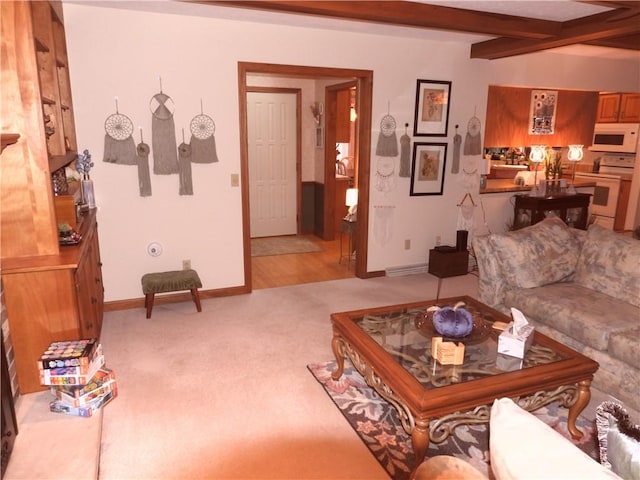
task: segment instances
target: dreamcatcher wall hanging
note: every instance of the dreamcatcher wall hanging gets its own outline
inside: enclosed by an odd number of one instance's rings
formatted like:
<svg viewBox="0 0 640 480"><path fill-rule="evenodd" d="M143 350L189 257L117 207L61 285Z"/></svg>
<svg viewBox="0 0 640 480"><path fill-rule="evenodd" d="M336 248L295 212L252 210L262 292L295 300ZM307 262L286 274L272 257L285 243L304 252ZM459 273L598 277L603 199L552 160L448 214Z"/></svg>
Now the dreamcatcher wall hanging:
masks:
<svg viewBox="0 0 640 480"><path fill-rule="evenodd" d="M395 189L396 185L395 174L395 164L393 158L380 157L377 161L376 172L375 189L385 194Z"/></svg>
<svg viewBox="0 0 640 480"><path fill-rule="evenodd" d="M467 125L467 132L465 137L464 148L464 155L477 155L481 154L482 147L481 134L481 124L480 119L476 116L474 110L474 115L469 121Z"/></svg>
<svg viewBox="0 0 640 480"><path fill-rule="evenodd" d="M179 167L177 155L177 148L175 132L174 115L175 106L172 99L162 91L162 82L160 78L160 92L154 95L150 101L150 108L152 115L152 147L154 163L153 170L154 174L161 175L179 174Z"/></svg>
<svg viewBox="0 0 640 480"><path fill-rule="evenodd" d="M191 147L191 162L200 164L215 163L219 161L216 150L215 133L215 123L212 118L204 114L201 99L201 113L193 118L190 123L191 137L190 143Z"/></svg>
<svg viewBox="0 0 640 480"><path fill-rule="evenodd" d="M138 167L139 192L141 196L151 196L151 187L148 161L149 149L148 145L141 143L136 147L132 134L133 130L133 123L127 116L118 112L118 100L116 96L116 113L109 116L105 122L105 127L104 162L122 165L134 165ZM142 143L142 130L140 130L141 136Z"/></svg>
<svg viewBox="0 0 640 480"><path fill-rule="evenodd" d="M116 112L108 116L104 123L105 132L104 155L103 161L110 163L114 163L124 165L136 165L137 163L135 142L132 136L133 130L133 122L125 115L119 113L118 106L118 98L115 97Z"/></svg>
<svg viewBox="0 0 640 480"><path fill-rule="evenodd" d="M394 117L389 114L389 106L388 108L388 112L382 119L380 123L380 130L376 150L376 155L386 157L393 157L398 156L398 141L396 135L396 122Z"/></svg>

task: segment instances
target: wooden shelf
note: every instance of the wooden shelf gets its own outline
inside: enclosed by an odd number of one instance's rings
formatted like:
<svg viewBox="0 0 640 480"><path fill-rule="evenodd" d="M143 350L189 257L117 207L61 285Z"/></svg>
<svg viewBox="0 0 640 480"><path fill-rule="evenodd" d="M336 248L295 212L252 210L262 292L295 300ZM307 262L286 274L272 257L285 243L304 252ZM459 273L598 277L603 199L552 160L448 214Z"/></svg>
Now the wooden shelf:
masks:
<svg viewBox="0 0 640 480"><path fill-rule="evenodd" d="M76 160L77 156L77 152L73 151L69 151L64 155L58 155L49 157L49 164L50 172L53 173L61 168L65 167Z"/></svg>
<svg viewBox="0 0 640 480"><path fill-rule="evenodd" d="M20 136L20 134L16 133L3 133L0 135L1 137L1 150L3 150L9 145L13 144L17 142Z"/></svg>

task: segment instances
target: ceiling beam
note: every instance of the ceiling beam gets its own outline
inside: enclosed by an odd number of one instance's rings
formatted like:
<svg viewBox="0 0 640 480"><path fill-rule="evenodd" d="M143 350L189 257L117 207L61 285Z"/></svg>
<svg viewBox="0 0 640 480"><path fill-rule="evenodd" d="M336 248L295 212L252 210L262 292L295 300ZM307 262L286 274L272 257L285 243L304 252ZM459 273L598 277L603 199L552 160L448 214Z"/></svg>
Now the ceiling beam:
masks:
<svg viewBox="0 0 640 480"><path fill-rule="evenodd" d="M616 17L620 10L614 10L608 12L570 21L564 23L560 34L555 37L541 40L533 40L506 38L501 38L473 44L471 48L471 58L496 59L525 54L580 43L606 41L613 37L635 36L640 33L640 24L638 13Z"/></svg>
<svg viewBox="0 0 640 480"><path fill-rule="evenodd" d="M322 1L308 0L258 1L244 0L240 1L184 0L196 3L243 8L248 8L286 13L311 15L348 20L362 21L403 26L443 30L531 39L543 39L556 36L560 33L562 24L558 22L434 5L407 1Z"/></svg>

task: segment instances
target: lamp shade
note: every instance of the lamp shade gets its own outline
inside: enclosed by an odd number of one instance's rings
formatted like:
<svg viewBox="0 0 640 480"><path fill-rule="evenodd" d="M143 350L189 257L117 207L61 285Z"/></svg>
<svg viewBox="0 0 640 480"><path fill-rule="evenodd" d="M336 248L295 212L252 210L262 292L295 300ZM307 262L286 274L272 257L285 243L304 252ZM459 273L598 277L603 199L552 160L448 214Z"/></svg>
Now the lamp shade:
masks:
<svg viewBox="0 0 640 480"><path fill-rule="evenodd" d="M357 205L358 201L358 189L356 188L350 188L346 190L346 200L345 205L351 207Z"/></svg>
<svg viewBox="0 0 640 480"><path fill-rule="evenodd" d="M546 146L544 145L532 145L531 147L530 160L534 163L541 163L545 160Z"/></svg>
<svg viewBox="0 0 640 480"><path fill-rule="evenodd" d="M583 145L579 145L575 144L577 145L569 145L568 148L569 148L568 155L568 160L572 162L576 162L580 161L583 157Z"/></svg>

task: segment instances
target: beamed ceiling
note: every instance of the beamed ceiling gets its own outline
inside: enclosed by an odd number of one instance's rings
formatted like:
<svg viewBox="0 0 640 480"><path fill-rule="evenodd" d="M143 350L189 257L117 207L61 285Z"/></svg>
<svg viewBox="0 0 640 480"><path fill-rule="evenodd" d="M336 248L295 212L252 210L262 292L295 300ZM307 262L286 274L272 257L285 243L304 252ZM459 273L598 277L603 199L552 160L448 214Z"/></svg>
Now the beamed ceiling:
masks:
<svg viewBox="0 0 640 480"><path fill-rule="evenodd" d="M228 1L186 0L194 3L266 11L296 15L303 15L414 28L487 35L490 39L473 43L470 50L470 58L495 59L508 57L577 44L640 51L640 1L585 1L581 2L549 1L535 2L539 7L536 17L519 15L519 9L534 2L494 2L513 14L497 13L486 10L492 2L482 1L424 3L405 1L317 1L309 0L287 1ZM601 7L597 13L561 21L542 19L553 18L552 11L574 3ZM456 7L442 5L443 3L456 4ZM550 15L544 15L545 9Z"/></svg>

